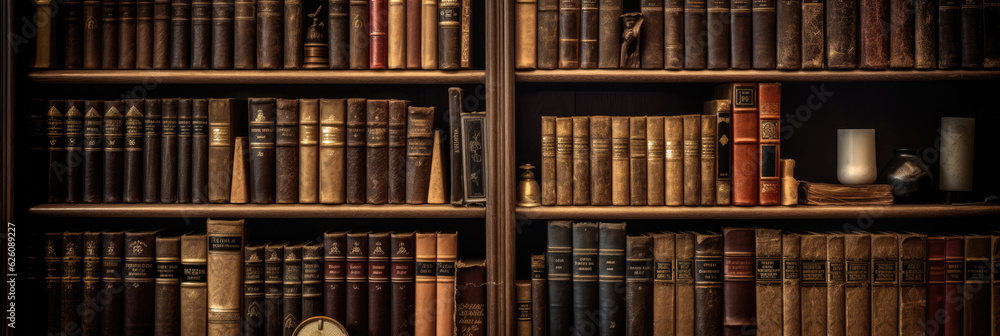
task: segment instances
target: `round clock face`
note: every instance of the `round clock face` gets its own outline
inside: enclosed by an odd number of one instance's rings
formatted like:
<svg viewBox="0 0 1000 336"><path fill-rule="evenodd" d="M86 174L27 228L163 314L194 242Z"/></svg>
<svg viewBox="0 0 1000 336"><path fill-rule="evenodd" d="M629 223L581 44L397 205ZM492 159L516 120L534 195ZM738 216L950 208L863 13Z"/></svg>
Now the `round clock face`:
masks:
<svg viewBox="0 0 1000 336"><path fill-rule="evenodd" d="M324 316L314 316L300 323L293 333L293 336L347 336L348 334L344 326L332 318Z"/></svg>

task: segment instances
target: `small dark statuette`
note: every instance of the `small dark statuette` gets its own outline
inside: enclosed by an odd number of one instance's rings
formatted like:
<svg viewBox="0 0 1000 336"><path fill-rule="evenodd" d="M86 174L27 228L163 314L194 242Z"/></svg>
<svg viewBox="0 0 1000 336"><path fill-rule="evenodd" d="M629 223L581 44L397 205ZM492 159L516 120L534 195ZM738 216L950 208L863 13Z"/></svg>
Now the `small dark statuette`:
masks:
<svg viewBox="0 0 1000 336"><path fill-rule="evenodd" d="M328 68L328 44L326 43L324 24L319 19L322 6L319 6L315 13L307 14L312 20L312 24L308 29L304 46L304 60L303 69L324 69Z"/></svg>
<svg viewBox="0 0 1000 336"><path fill-rule="evenodd" d="M622 45L620 50L620 68L640 68L640 30L643 18L641 13L627 13L620 16L623 21Z"/></svg>

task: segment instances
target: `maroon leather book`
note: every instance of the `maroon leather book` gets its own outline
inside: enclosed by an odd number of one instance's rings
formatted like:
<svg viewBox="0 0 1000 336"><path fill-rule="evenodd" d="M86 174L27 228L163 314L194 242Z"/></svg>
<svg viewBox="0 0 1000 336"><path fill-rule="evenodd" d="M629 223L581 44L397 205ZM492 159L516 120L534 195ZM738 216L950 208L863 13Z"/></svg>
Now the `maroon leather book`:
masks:
<svg viewBox="0 0 1000 336"><path fill-rule="evenodd" d="M120 248L124 249L124 262L123 273L124 279L123 306L123 336L145 336L152 335L154 331L154 313L150 303L155 302L154 289L154 279L156 271L154 267L155 251L155 232L124 232L124 245Z"/></svg>
<svg viewBox="0 0 1000 336"><path fill-rule="evenodd" d="M733 205L758 205L758 167L757 163L758 157L758 94L757 85L753 83L738 83L720 86L717 90L717 98L732 100L733 111L732 115L733 121L733 152L732 201Z"/></svg>
<svg viewBox="0 0 1000 336"><path fill-rule="evenodd" d="M346 303L345 326L349 334L356 335L366 335L368 331L368 284L367 280L368 270L367 264L368 244L368 233L348 233L347 237L346 270Z"/></svg>
<svg viewBox="0 0 1000 336"><path fill-rule="evenodd" d="M486 293L486 272L485 261L481 260L469 262L462 260L456 263L455 316L455 333L459 335L486 336L486 317L489 310L485 305Z"/></svg>
<svg viewBox="0 0 1000 336"><path fill-rule="evenodd" d="M100 44L101 48L100 59L101 69L114 69L118 68L118 52L119 35L118 0L101 0L101 9L100 18L101 26L100 30L101 38Z"/></svg>
<svg viewBox="0 0 1000 336"><path fill-rule="evenodd" d="M154 9L153 0L138 0L136 10L136 30L135 51L135 67L138 69L152 69L153 57L153 13Z"/></svg>
<svg viewBox="0 0 1000 336"><path fill-rule="evenodd" d="M392 233L391 238L391 267L390 280L391 284L390 309L390 323L389 334L394 335L412 335L414 331L413 322L410 317L414 315L414 286L415 276L414 251L415 247L414 243L415 233Z"/></svg>
<svg viewBox="0 0 1000 336"><path fill-rule="evenodd" d="M781 96L781 83L760 83L758 91L759 97L758 101L759 109L759 141L759 205L778 205L780 201L780 122Z"/></svg>
<svg viewBox="0 0 1000 336"><path fill-rule="evenodd" d="M927 274L926 321L939 327L935 328L931 328L927 329L928 336L940 336L945 335L945 327L944 314L937 314L945 309L945 284L947 276L947 266L946 257L947 237L928 237L926 241Z"/></svg>
<svg viewBox="0 0 1000 336"><path fill-rule="evenodd" d="M346 314L345 297L345 292L346 268L345 264L346 250L346 233L342 232L329 232L323 234L324 240L324 269L323 273L324 281L324 315L331 317L338 321L345 321Z"/></svg>
<svg viewBox="0 0 1000 336"><path fill-rule="evenodd" d="M965 244L964 237L958 236L953 236L946 239L945 250L945 268L944 323L943 328L944 332L943 336L956 336L963 335L963 309L965 305L963 294L965 277L964 260Z"/></svg>
<svg viewBox="0 0 1000 336"><path fill-rule="evenodd" d="M367 323L368 335L375 336L389 336L389 319L390 304L389 300L390 288L390 257L391 241L389 233L371 233L368 238L368 313Z"/></svg>
<svg viewBox="0 0 1000 336"><path fill-rule="evenodd" d="M388 7L388 0L370 0L370 23L369 21L370 46L369 65L370 69L386 69L387 65L387 55Z"/></svg>
<svg viewBox="0 0 1000 336"><path fill-rule="evenodd" d="M756 328L755 273L755 230L751 228L723 228L724 245L723 250L723 291L722 322L724 330L724 335L743 336L743 330L752 330Z"/></svg>
<svg viewBox="0 0 1000 336"><path fill-rule="evenodd" d="M104 232L102 236L101 251L102 262L101 281L101 290L100 297L106 298L106 303L100 313L101 326L100 327L101 335L120 336L122 331L123 287L122 277L123 255L123 232Z"/></svg>
<svg viewBox="0 0 1000 336"><path fill-rule="evenodd" d="M859 66L863 69L884 69L888 67L889 59L889 34L887 22L889 22L889 0L860 0L860 6L859 10L860 20L860 45Z"/></svg>
<svg viewBox="0 0 1000 336"><path fill-rule="evenodd" d="M990 335L992 329L987 321L991 321L991 296L988 294L991 288L991 258L992 254L991 237L982 235L971 235L965 237L964 246L964 297L965 301L961 307L964 317L963 329L965 335Z"/></svg>
<svg viewBox="0 0 1000 336"><path fill-rule="evenodd" d="M365 194L366 188L366 144L367 140L366 135L366 100L362 98L347 99L346 139L346 165L345 169L346 177L346 203L353 204L361 204L366 202Z"/></svg>

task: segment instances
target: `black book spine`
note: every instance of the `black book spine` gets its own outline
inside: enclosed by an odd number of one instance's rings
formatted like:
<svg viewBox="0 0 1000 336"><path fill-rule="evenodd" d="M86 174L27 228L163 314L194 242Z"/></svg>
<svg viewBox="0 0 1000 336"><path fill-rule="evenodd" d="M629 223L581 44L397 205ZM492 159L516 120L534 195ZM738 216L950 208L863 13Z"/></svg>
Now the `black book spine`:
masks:
<svg viewBox="0 0 1000 336"><path fill-rule="evenodd" d="M369 235L368 251L368 307L367 320L368 336L388 336L390 323L389 314L391 308L389 304L390 288L390 261L391 239L389 233L373 233Z"/></svg>
<svg viewBox="0 0 1000 336"><path fill-rule="evenodd" d="M234 35L235 5L234 0L212 0L211 23L212 31L211 50L211 69L232 69L234 62Z"/></svg>
<svg viewBox="0 0 1000 336"><path fill-rule="evenodd" d="M347 307L345 317L345 326L349 334L358 335L367 335L368 291L367 274L368 233L348 233L347 238L347 245L346 264L347 268L346 281L346 301Z"/></svg>
<svg viewBox="0 0 1000 336"><path fill-rule="evenodd" d="M161 153L161 124L162 120L161 113L161 99L146 99L144 103L145 116L144 125L144 133L143 165L144 169L143 180L143 203L155 203L159 202L161 173L160 167Z"/></svg>
<svg viewBox="0 0 1000 336"><path fill-rule="evenodd" d="M103 173L102 172L103 148L103 133L102 129L103 119L103 101L93 100L89 100L85 102L85 109L83 129L83 191L82 202L89 203L96 203L101 202Z"/></svg>
<svg viewBox="0 0 1000 336"><path fill-rule="evenodd" d="M282 306L282 312L283 336L292 336L295 329L301 321L302 295L302 261L301 257L302 245L296 245L294 246L285 246L283 253L284 256Z"/></svg>
<svg viewBox="0 0 1000 336"><path fill-rule="evenodd" d="M123 287L123 232L103 232L102 237L102 243L101 247L102 253L101 290L99 297L105 302L100 313L100 325L101 335L110 336L116 336L121 335L122 329Z"/></svg>
<svg viewBox="0 0 1000 336"><path fill-rule="evenodd" d="M65 202L70 203L77 203L82 201L83 183L83 155L84 137L83 133L84 123L84 101L80 100L71 100L67 102L64 126L65 142L65 152L66 174L65 181L66 185L65 192Z"/></svg>
<svg viewBox="0 0 1000 336"><path fill-rule="evenodd" d="M60 100L54 100L49 102L49 108L46 117L46 125L48 141L48 174L47 183L48 189L48 196L47 201L50 203L55 203L63 201L65 194L65 149L64 145L65 139L64 135L65 131L65 118L64 114L66 101Z"/></svg>
<svg viewBox="0 0 1000 336"><path fill-rule="evenodd" d="M178 111L179 103L178 99L162 99L161 104L161 146L160 169L161 173L160 177L160 202L165 203L173 203L177 202L178 150Z"/></svg>
<svg viewBox="0 0 1000 336"><path fill-rule="evenodd" d="M192 4L192 0L171 0L171 26L170 69L186 69L190 67L191 47L191 26L192 21L191 16Z"/></svg>
<svg viewBox="0 0 1000 336"><path fill-rule="evenodd" d="M122 111L125 104L121 101L105 101L105 107L106 111L103 117L102 129L103 133L103 202L108 203L118 203L122 201L123 185L123 152L124 144L123 137L124 123Z"/></svg>
<svg viewBox="0 0 1000 336"><path fill-rule="evenodd" d="M731 34L730 41L731 69L750 69L752 65L753 40L752 19L752 0L731 0L730 7L730 13L731 21L730 30Z"/></svg>
<svg viewBox="0 0 1000 336"><path fill-rule="evenodd" d="M192 99L192 116L191 120L192 126L191 167L191 203L208 203L208 155L209 132L208 123L208 99Z"/></svg>
<svg viewBox="0 0 1000 336"><path fill-rule="evenodd" d="M626 306L625 297L621 294L625 287L626 261L625 252L626 242L625 223L600 223L599 228L599 255L598 259L599 275L599 310L601 311L599 325L599 335L606 336L621 335L625 325L625 311L621 308Z"/></svg>
<svg viewBox="0 0 1000 336"><path fill-rule="evenodd" d="M943 69L947 69L958 68L961 64L961 40L962 36L961 31L961 9L960 11L961 0L938 0L938 68Z"/></svg>
<svg viewBox="0 0 1000 336"><path fill-rule="evenodd" d="M192 179L192 145L193 141L192 118L192 99L178 99L177 132L177 169L177 186L176 190L178 203L190 203L192 187L191 183Z"/></svg>
<svg viewBox="0 0 1000 336"><path fill-rule="evenodd" d="M348 68L350 51L349 40L349 0L329 0L329 30L328 34L329 52L329 64L331 69L344 69Z"/></svg>
<svg viewBox="0 0 1000 336"><path fill-rule="evenodd" d="M135 0L120 0L118 8L118 21L119 25L118 44L118 69L134 69L136 65L137 29L136 31L137 13L137 4Z"/></svg>
<svg viewBox="0 0 1000 336"><path fill-rule="evenodd" d="M777 68L784 70L796 70L801 68L802 58L802 48L801 44L802 40L802 0L776 0L776 21L777 37L776 41L777 59Z"/></svg>
<svg viewBox="0 0 1000 336"><path fill-rule="evenodd" d="M992 69L1000 68L1000 0L983 0L983 28L984 34L983 38L984 44L984 54L983 67ZM919 4L922 0L916 0ZM999 281L1000 278L995 276Z"/></svg>
<svg viewBox="0 0 1000 336"><path fill-rule="evenodd" d="M599 8L598 0L581 0L580 25L580 68L597 68L599 60L599 51L598 49L600 25L598 12Z"/></svg>
<svg viewBox="0 0 1000 336"><path fill-rule="evenodd" d="M192 0L191 15L191 47L190 69L209 69L211 65L212 37L211 38L212 20L212 5L211 0Z"/></svg>
<svg viewBox="0 0 1000 336"><path fill-rule="evenodd" d="M143 153L144 115L142 109L145 107L142 99L130 99L125 101L127 111L124 117L124 165L122 201L126 203L139 203L142 199L142 190L144 173L143 170Z"/></svg>
<svg viewBox="0 0 1000 336"><path fill-rule="evenodd" d="M264 246L245 246L244 251L245 258L244 260L243 315L243 336L260 336L264 335L264 318L262 308L264 305Z"/></svg>
<svg viewBox="0 0 1000 336"><path fill-rule="evenodd" d="M83 0L83 18L84 22L83 41L83 67L86 69L97 69L101 68L101 31L102 25L98 23L101 18L101 0Z"/></svg>
<svg viewBox="0 0 1000 336"><path fill-rule="evenodd" d="M684 0L684 44L685 52L684 59L685 69L705 69L707 57L707 8L706 0Z"/></svg>
<svg viewBox="0 0 1000 336"><path fill-rule="evenodd" d="M62 233L45 233L45 253L44 257L45 273L44 278L46 290L46 303L47 331L49 335L59 335L61 331L60 328L61 286L60 282L62 269L61 265L62 239Z"/></svg>
<svg viewBox="0 0 1000 336"><path fill-rule="evenodd" d="M250 191L252 203L274 203L276 178L275 173L275 138L276 98L250 98L249 103L249 125L248 130L249 154L250 162L246 162L250 168Z"/></svg>
<svg viewBox="0 0 1000 336"><path fill-rule="evenodd" d="M731 22L734 18L731 13L730 4L730 0L708 0L707 7L706 29L707 35L707 69L726 69L730 67L731 41Z"/></svg>
<svg viewBox="0 0 1000 336"><path fill-rule="evenodd" d="M568 221L549 221L547 231L547 254L548 294L549 304L548 308L549 328L549 335L568 335L571 329L573 315L572 310L573 305L572 286L572 224Z"/></svg>
<svg viewBox="0 0 1000 336"><path fill-rule="evenodd" d="M116 69L118 66L118 36L119 32L118 11L118 0L101 0L101 27L100 31L101 37L101 54L100 56L102 69Z"/></svg>
<svg viewBox="0 0 1000 336"><path fill-rule="evenodd" d="M391 271L390 275L391 287L390 305L391 309L390 316L390 334L395 335L412 335L414 331L413 322L410 317L414 315L414 285L415 277L414 250L414 233L392 233L391 238Z"/></svg>
<svg viewBox="0 0 1000 336"><path fill-rule="evenodd" d="M573 328L580 330L593 330L598 327L599 305L598 286L598 224L594 222L575 222L572 228L572 250L573 324Z"/></svg>
<svg viewBox="0 0 1000 336"><path fill-rule="evenodd" d="M323 259L322 255L323 245L321 244L308 245L303 247L302 258L302 320L317 316L323 315L323 278L322 273Z"/></svg>
<svg viewBox="0 0 1000 336"><path fill-rule="evenodd" d="M274 245L273 244L265 246L264 274L264 335L271 336L281 336L283 328L282 323L283 309L282 305L283 281L283 245Z"/></svg>
<svg viewBox="0 0 1000 336"><path fill-rule="evenodd" d="M936 69L938 66L937 55L938 57L937 18L937 0L914 0L915 15L914 24L915 28L914 37L915 68L919 69Z"/></svg>
<svg viewBox="0 0 1000 336"><path fill-rule="evenodd" d="M83 6L81 0L70 0L63 2L65 7L58 10L65 8L66 14L58 13L64 20L62 37L64 44L64 67L67 69L82 69L83 61Z"/></svg>
<svg viewBox="0 0 1000 336"><path fill-rule="evenodd" d="M983 65L983 47L984 27L983 22L984 16L983 0L962 0L961 9L961 60L962 68L981 68Z"/></svg>
<svg viewBox="0 0 1000 336"><path fill-rule="evenodd" d="M62 268L61 281L61 292L60 297L61 305L60 309L61 317L59 324L65 334L71 334L73 329L79 330L80 322L80 316L77 311L82 293L82 253L83 249L82 238L82 233L78 232L63 232L61 268Z"/></svg>
<svg viewBox="0 0 1000 336"><path fill-rule="evenodd" d="M722 276L723 266L723 235L713 234L705 235L699 234L695 236L694 283L695 289L694 293L695 305L695 334L700 335L722 335L723 280Z"/></svg>
<svg viewBox="0 0 1000 336"><path fill-rule="evenodd" d="M537 10L538 8L537 21L538 25L537 38L537 65L539 69L553 69L558 68L559 28L559 0L538 0ZM619 17L615 17L615 22L621 21ZM617 61L613 67L618 67Z"/></svg>
<svg viewBox="0 0 1000 336"><path fill-rule="evenodd" d="M752 0L753 56L753 69L774 69L776 66L776 26L775 0Z"/></svg>

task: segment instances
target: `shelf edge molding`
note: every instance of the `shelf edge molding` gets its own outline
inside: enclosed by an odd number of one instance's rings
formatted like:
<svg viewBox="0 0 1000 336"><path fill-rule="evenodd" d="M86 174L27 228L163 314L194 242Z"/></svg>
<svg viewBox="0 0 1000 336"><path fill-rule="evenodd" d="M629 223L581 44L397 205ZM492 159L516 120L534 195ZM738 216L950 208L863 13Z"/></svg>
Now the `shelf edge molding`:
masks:
<svg viewBox="0 0 1000 336"><path fill-rule="evenodd" d="M840 82L863 81L911 81L934 80L977 80L1000 79L1000 70L894 70L876 71L858 70L838 71L824 70L816 71L802 70L794 71L772 70L684 70L680 71L660 70L609 69L585 69L581 70L528 70L515 72L516 82L568 82L591 83L617 82L626 83L670 83L699 82Z"/></svg>
<svg viewBox="0 0 1000 336"><path fill-rule="evenodd" d="M518 207L515 211L518 219L561 220L627 219L644 220L667 219L823 219L852 218L864 216L871 218L925 218L989 216L1000 216L1000 205L975 205L963 206L941 205L903 205L881 206L817 206L800 205L796 206L766 206L744 207L729 206L719 207L680 207L648 206L626 207L594 206Z"/></svg>
<svg viewBox="0 0 1000 336"><path fill-rule="evenodd" d="M220 218L485 218L485 207L456 207L448 204L440 205L402 205L398 204L386 205L371 205L367 204L351 205L345 204L337 205L315 204L44 204L31 207L29 212L36 215L58 217L118 217L151 218L160 217L179 218L192 217L207 218L211 217Z"/></svg>
<svg viewBox="0 0 1000 336"><path fill-rule="evenodd" d="M485 70L459 70L455 71L433 70L249 70L45 70L28 73L28 77L34 82L46 84L148 84L152 83L165 84L349 84L470 84L483 83L485 79Z"/></svg>

